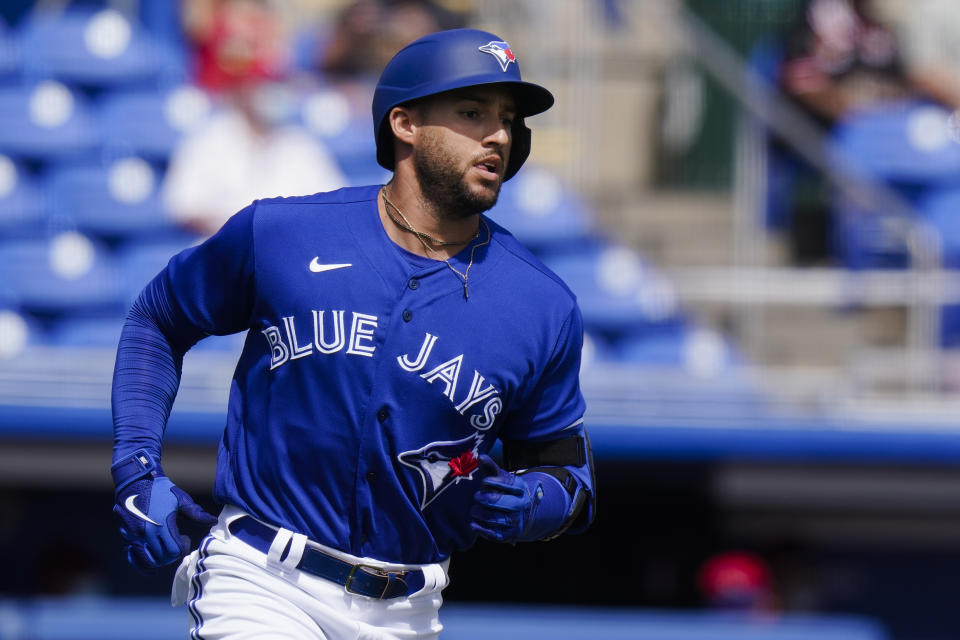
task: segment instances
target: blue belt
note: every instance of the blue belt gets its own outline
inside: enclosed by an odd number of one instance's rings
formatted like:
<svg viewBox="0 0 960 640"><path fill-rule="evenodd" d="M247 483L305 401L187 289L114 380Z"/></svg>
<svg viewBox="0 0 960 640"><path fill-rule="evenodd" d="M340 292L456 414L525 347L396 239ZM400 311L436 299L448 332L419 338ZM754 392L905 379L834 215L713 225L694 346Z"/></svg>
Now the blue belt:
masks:
<svg viewBox="0 0 960 640"><path fill-rule="evenodd" d="M422 589L425 584L425 578L422 570L387 571L375 566L348 562L309 546L305 548L296 568L305 572L337 583L345 587L347 592L377 599L388 599L410 595ZM264 554L268 554L277 533L276 529L249 516L242 516L228 523L230 533Z"/></svg>

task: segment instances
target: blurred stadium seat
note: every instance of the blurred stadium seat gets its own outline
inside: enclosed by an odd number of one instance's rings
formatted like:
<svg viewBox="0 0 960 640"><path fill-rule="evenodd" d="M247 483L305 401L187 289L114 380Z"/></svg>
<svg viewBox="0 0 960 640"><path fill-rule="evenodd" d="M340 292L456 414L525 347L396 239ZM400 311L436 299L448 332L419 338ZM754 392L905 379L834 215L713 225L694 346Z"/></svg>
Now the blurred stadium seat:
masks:
<svg viewBox="0 0 960 640"><path fill-rule="evenodd" d="M584 243L593 231L595 216L580 196L567 187L559 177L546 168L530 163L512 179L504 183L496 206L487 213L491 218L508 229L521 242L536 253L565 250L568 246Z"/></svg>
<svg viewBox="0 0 960 640"><path fill-rule="evenodd" d="M376 162L376 147L368 108L358 109L347 93L331 85L324 85L304 95L301 100L298 120L327 147L350 184L354 186L384 183L389 177L389 173Z"/></svg>
<svg viewBox="0 0 960 640"><path fill-rule="evenodd" d="M34 78L55 78L67 83L92 87L115 87L137 83L180 80L185 76L184 60L177 48L156 38L116 9L79 4L62 9L34 11L18 28L24 74Z"/></svg>
<svg viewBox="0 0 960 640"><path fill-rule="evenodd" d="M955 268L960 268L960 182L955 184L932 190L920 198L918 202L918 209L924 220L933 226L939 233L943 258L946 267Z"/></svg>
<svg viewBox="0 0 960 640"><path fill-rule="evenodd" d="M936 232L940 246L940 254L943 267L947 269L960 269L960 214L960 183L937 189L933 189L918 200L918 209L925 222ZM948 305L941 306L939 340L941 345L948 348L960 346L960 305Z"/></svg>
<svg viewBox="0 0 960 640"><path fill-rule="evenodd" d="M582 372L587 372L591 370L596 366L605 364L614 360L614 355L607 339L601 335L585 330L583 340L583 345L581 355L581 368Z"/></svg>
<svg viewBox="0 0 960 640"><path fill-rule="evenodd" d="M46 339L42 325L33 318L13 308L0 306L0 361L14 358L22 354L27 347L45 343Z"/></svg>
<svg viewBox="0 0 960 640"><path fill-rule="evenodd" d="M849 168L892 189L909 204L915 205L932 191L960 184L960 145L956 144L957 126L949 111L939 106L912 101L899 103L887 103L853 113L838 124L832 132L828 144L832 160L840 166ZM905 232L916 220L902 220L883 211L865 207L838 193L832 202L836 224L834 237L837 256L848 268L904 268L910 259Z"/></svg>
<svg viewBox="0 0 960 640"><path fill-rule="evenodd" d="M680 317L676 292L667 278L645 262L637 252L619 245L603 244L599 245L585 245L576 251L545 255L543 262L564 281L577 297L583 315L585 327L588 331L619 335L643 331L646 327L666 322L676 322Z"/></svg>
<svg viewBox="0 0 960 640"><path fill-rule="evenodd" d="M177 232L162 206L158 194L161 177L159 169L138 156L127 156L105 164L68 164L51 168L45 177L45 188L52 210L59 216L66 218L80 230L107 240L115 240L133 236L152 235Z"/></svg>
<svg viewBox="0 0 960 640"><path fill-rule="evenodd" d="M68 315L53 323L47 332L46 338L49 345L60 347L83 347L113 349L117 347L124 319L123 314L116 313L101 315Z"/></svg>
<svg viewBox="0 0 960 640"><path fill-rule="evenodd" d="M164 90L146 89L113 91L106 95L95 110L103 132L105 146L117 153L137 154L153 160L166 161L183 135L204 121L212 109L211 101L205 92L193 85L183 84Z"/></svg>
<svg viewBox="0 0 960 640"><path fill-rule="evenodd" d="M201 340L191 348L191 353L212 353L227 354L232 353L239 356L247 336L247 331L239 333L221 336L210 335Z"/></svg>
<svg viewBox="0 0 960 640"><path fill-rule="evenodd" d="M862 206L841 194L837 194L833 199L831 208L833 221L832 240L834 255L843 267L854 270L865 269L901 269L909 266L909 253L906 236L911 222Z"/></svg>
<svg viewBox="0 0 960 640"><path fill-rule="evenodd" d="M8 240L0 242L0 271L3 275L0 285L0 302L14 305L30 313L52 315L90 311L119 311L122 303L119 274L112 257L103 246L76 232L69 231L60 233L48 239Z"/></svg>
<svg viewBox="0 0 960 640"><path fill-rule="evenodd" d="M0 237L9 238L36 236L43 231L46 213L46 202L42 192L35 179L22 164L5 155L0 154Z"/></svg>
<svg viewBox="0 0 960 640"><path fill-rule="evenodd" d="M129 306L147 283L155 277L167 264L174 255L196 242L198 238L186 235L176 235L165 238L147 238L125 243L117 248L116 259L122 273L122 284L125 306Z"/></svg>
<svg viewBox="0 0 960 640"><path fill-rule="evenodd" d="M949 109L934 104L910 101L886 103L852 113L837 124L830 139L831 151L838 162L849 163L872 176L903 189L924 188L934 184L960 183L960 147L956 143L956 134Z"/></svg>
<svg viewBox="0 0 960 640"><path fill-rule="evenodd" d="M0 18L0 82L6 81L15 77L20 70L20 56L19 45L8 26Z"/></svg>
<svg viewBox="0 0 960 640"><path fill-rule="evenodd" d="M611 345L617 360L621 362L674 368L697 378L714 378L742 362L730 341L717 332L686 320L657 325L647 326L642 330L624 336Z"/></svg>
<svg viewBox="0 0 960 640"><path fill-rule="evenodd" d="M28 83L0 87L0 121L3 125L0 129L0 151L19 158L42 161L91 153L101 142L100 130L90 112L90 107L85 97L61 83L48 80L32 84Z"/></svg>

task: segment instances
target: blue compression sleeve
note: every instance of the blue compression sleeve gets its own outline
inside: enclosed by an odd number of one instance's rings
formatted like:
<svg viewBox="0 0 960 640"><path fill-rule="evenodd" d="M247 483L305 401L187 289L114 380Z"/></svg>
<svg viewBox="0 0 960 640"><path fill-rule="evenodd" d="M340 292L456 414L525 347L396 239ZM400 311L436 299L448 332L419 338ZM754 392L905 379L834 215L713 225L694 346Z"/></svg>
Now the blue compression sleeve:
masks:
<svg viewBox="0 0 960 640"><path fill-rule="evenodd" d="M173 257L166 268L145 287L128 314L119 342L113 379L112 403L114 427L114 463L142 447L159 461L162 436L179 387L183 357L193 344L208 335L222 335L243 330L247 325L253 292L252 280L253 266L252 239L253 209L252 205L231 218L220 230L201 245L187 249Z"/></svg>
<svg viewBox="0 0 960 640"><path fill-rule="evenodd" d="M183 354L202 334L178 343L169 337L172 316L163 273L148 284L129 312L119 341L113 378L112 405L114 420L114 462L141 448L146 449L156 460L160 459L162 435L180 383Z"/></svg>

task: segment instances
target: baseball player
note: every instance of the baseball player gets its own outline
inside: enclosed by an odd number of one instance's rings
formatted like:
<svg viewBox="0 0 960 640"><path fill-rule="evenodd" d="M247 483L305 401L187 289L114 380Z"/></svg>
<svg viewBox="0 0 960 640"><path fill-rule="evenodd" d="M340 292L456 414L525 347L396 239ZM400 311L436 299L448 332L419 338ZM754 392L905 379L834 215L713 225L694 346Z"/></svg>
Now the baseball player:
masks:
<svg viewBox="0 0 960 640"><path fill-rule="evenodd" d="M505 543L540 540L586 529L594 515L594 480L578 378L583 325L573 294L503 228L482 214L495 203L502 182L516 174L530 152L530 133L523 118L549 109L554 99L545 88L522 80L516 56L509 45L493 33L465 29L435 33L409 44L388 63L375 90L373 109L378 161L394 173L389 183L300 197L258 200L240 211L206 242L179 254L148 284L129 312L119 344L113 386L115 503L129 563L144 573L183 558L174 580L173 601L187 603L190 638L435 638L440 633L439 610L452 552L469 548L479 536ZM214 497L223 507L218 519L207 514L164 474L161 464L161 436L177 391L183 355L200 338L249 330L231 384L227 419L219 450ZM195 551L177 528L179 514L212 527ZM490 454L497 439L503 444L499 463Z"/></svg>

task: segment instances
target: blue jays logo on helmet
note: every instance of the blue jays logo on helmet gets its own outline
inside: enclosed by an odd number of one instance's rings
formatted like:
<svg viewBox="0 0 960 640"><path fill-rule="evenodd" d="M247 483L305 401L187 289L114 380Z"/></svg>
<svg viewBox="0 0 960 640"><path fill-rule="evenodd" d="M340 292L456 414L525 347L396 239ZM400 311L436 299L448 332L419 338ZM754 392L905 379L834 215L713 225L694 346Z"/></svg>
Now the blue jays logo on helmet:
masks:
<svg viewBox="0 0 960 640"><path fill-rule="evenodd" d="M518 62L508 43L504 41L492 41L487 44L479 47L480 51L490 54L497 59L503 71L506 72L509 64Z"/></svg>
<svg viewBox="0 0 960 640"><path fill-rule="evenodd" d="M464 480L471 480L479 466L478 459L480 445L483 440L483 434L476 433L462 440L431 443L417 450L400 453L397 458L402 464L415 470L420 474L423 485L423 493L420 507L424 509L446 489Z"/></svg>

